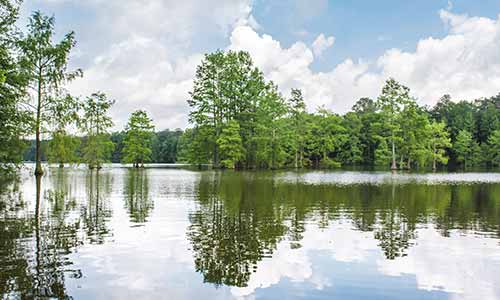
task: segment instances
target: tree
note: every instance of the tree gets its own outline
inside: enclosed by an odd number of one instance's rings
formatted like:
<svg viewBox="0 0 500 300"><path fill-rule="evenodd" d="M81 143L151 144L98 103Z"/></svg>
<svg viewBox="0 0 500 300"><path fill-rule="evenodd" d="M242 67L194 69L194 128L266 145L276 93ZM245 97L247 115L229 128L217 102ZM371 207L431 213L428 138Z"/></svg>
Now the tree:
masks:
<svg viewBox="0 0 500 300"><path fill-rule="evenodd" d="M432 169L435 170L437 169L437 163L447 164L448 160L445 149L452 146L448 133L445 129L445 123L441 122L437 122L433 121L428 125L428 129L430 133L430 138L429 143L431 147L432 153Z"/></svg>
<svg viewBox="0 0 500 300"><path fill-rule="evenodd" d="M346 164L353 165L357 165L363 162L362 152L362 146L361 141L362 129L363 125L361 120L359 116L352 112L348 112L344 117L342 121L345 133L343 137L343 141L339 155L341 162Z"/></svg>
<svg viewBox="0 0 500 300"><path fill-rule="evenodd" d="M293 136L292 139L292 148L294 151L294 168L303 168L304 137L305 129L305 120L306 108L301 89L292 89L291 93L291 97L288 101L290 112L289 112L292 123L292 132Z"/></svg>
<svg viewBox="0 0 500 300"><path fill-rule="evenodd" d="M42 128L45 122L51 120L50 111L50 107L57 104L61 99L59 96L62 87L65 82L69 81L82 74L80 69L74 72L67 72L67 67L70 51L76 45L74 32L67 33L59 43L54 44L52 40L55 33L54 25L55 21L54 17L44 16L41 12L37 11L32 14L30 19L26 36L19 40L18 44L21 54L20 61L21 69L29 82L29 86L36 92L36 97L34 105L27 103L34 111L35 118L34 124L36 143L36 165L35 174L38 175L44 174L41 167L40 150Z"/></svg>
<svg viewBox="0 0 500 300"><path fill-rule="evenodd" d="M175 163L177 159L177 151L180 137L183 135L183 131L181 129L177 129L172 131L167 129L156 133L153 139L152 146L152 162L169 163Z"/></svg>
<svg viewBox="0 0 500 300"><path fill-rule="evenodd" d="M14 48L16 37L15 23L18 18L18 7L17 2L13 2L2 0L0 3L0 125L0 173L11 173L18 165L22 159L23 151L26 145L21 138L29 133L30 117L23 110L20 106L22 98L25 96L25 91L27 83L23 74L19 72L19 67L14 58Z"/></svg>
<svg viewBox="0 0 500 300"><path fill-rule="evenodd" d="M192 147L199 147L194 152L200 154L201 157L211 156L212 165L216 168L220 167L221 157L218 141L224 129L231 120L235 120L240 128L240 135L245 152L245 156L240 162L244 168L254 168L258 164L257 157L258 152L257 145L259 141L258 128L259 109L262 103L269 100L268 96L272 99L273 88L265 82L262 72L254 67L250 55L243 51L231 51L225 52L218 51L208 54L197 69L193 86L188 103L191 108L189 122L194 125L193 138L196 142Z"/></svg>
<svg viewBox="0 0 500 300"><path fill-rule="evenodd" d="M150 161L152 152L151 147L154 131L154 126L152 123L152 119L150 119L146 112L142 110L138 110L133 112L126 127L126 135L124 140L123 157L122 161L125 163L132 163L134 167L138 168L139 166L144 167L144 163Z"/></svg>
<svg viewBox="0 0 500 300"><path fill-rule="evenodd" d="M221 158L221 163L222 167L227 168L235 168L244 156L244 149L242 144L242 140L239 132L240 130L239 124L234 120L230 120L227 124L223 129L217 143L220 150Z"/></svg>
<svg viewBox="0 0 500 300"><path fill-rule="evenodd" d="M60 168L64 167L64 163L74 163L78 162L78 158L76 152L80 144L80 139L70 135L67 131L68 126L78 122L78 112L80 105L79 100L68 95L57 101L50 107L51 111L50 113L53 117L49 123L53 125L54 129L52 131L52 138L49 143L49 151L48 156L49 162L58 163Z"/></svg>
<svg viewBox="0 0 500 300"><path fill-rule="evenodd" d="M458 162L464 164L462 165L466 168L470 166L473 166L475 162L474 157L475 152L478 151L478 147L477 143L473 140L472 135L469 131L465 130L461 130L458 134L455 142L453 145L454 152L456 153L457 159Z"/></svg>
<svg viewBox="0 0 500 300"><path fill-rule="evenodd" d="M255 157L258 168L268 168L275 169L282 166L285 162L286 158L286 153L285 149L286 145L287 129L285 116L287 112L287 107L285 101L274 84L270 83L267 88L268 90L261 100L260 104L256 109L256 123L254 135L254 141L256 145L256 152Z"/></svg>
<svg viewBox="0 0 500 300"><path fill-rule="evenodd" d="M492 165L495 166L500 166L500 130L497 130L493 131L488 139L488 158Z"/></svg>
<svg viewBox="0 0 500 300"><path fill-rule="evenodd" d="M83 148L83 160L91 170L95 168L100 169L103 163L108 161L114 148L114 144L111 142L108 131L113 125L111 118L107 114L114 102L113 100L108 100L105 94L100 92L97 92L88 97L83 104L83 117L81 118L80 127L86 136L85 137L85 144Z"/></svg>
<svg viewBox="0 0 500 300"><path fill-rule="evenodd" d="M391 148L392 160L391 169L397 169L396 158L396 143L400 140L398 135L400 131L400 127L398 121L402 106L409 101L409 89L391 78L387 80L377 101L377 105L383 115L385 123L385 127L389 130L390 134L388 138Z"/></svg>

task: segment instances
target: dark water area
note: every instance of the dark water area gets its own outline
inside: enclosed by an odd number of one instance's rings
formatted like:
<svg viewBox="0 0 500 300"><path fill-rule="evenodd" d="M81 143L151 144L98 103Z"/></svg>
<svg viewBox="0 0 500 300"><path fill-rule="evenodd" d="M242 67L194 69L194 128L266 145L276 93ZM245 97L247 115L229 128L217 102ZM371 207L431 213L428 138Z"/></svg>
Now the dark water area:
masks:
<svg viewBox="0 0 500 300"><path fill-rule="evenodd" d="M260 172L198 171L158 166L141 170L112 166L98 171L50 168L39 181L25 168L18 179L0 184L0 294L3 299L63 298L86 299L420 299L500 299L500 173L452 173L420 174L350 171L328 172Z"/></svg>

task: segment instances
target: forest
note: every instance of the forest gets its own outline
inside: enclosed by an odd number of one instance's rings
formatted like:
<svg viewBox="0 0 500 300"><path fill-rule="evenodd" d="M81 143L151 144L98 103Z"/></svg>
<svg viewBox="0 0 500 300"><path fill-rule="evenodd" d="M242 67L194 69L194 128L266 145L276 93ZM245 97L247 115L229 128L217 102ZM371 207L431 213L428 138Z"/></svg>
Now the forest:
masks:
<svg viewBox="0 0 500 300"><path fill-rule="evenodd" d="M15 25L18 18L19 2L0 0L0 171L13 172L25 161L36 161L35 175L42 175L42 160L62 166L70 164L86 164L90 169L99 168L106 162L130 163L139 168L150 162L195 164L230 169L331 168L350 166L378 167L388 169L434 169L484 167L497 169L500 165L500 94L479 99L453 99L448 95L443 95L434 107L420 106L408 87L393 78L387 79L377 98L360 98L348 113L339 114L325 107L306 108L307 100L300 89L292 89L289 96L284 96L276 84L266 79L261 71L255 66L249 53L242 51L217 51L207 54L197 68L191 92L186 97L190 110L188 129L156 131L149 113L141 109L131 113L127 125L120 132L111 132L115 125L109 113L115 102L99 90L85 97L71 95L67 88L68 83L85 75L80 69L68 70L70 55L76 44L75 32L68 32L60 41L55 41L55 18L37 11L32 14L26 29L22 31Z"/></svg>

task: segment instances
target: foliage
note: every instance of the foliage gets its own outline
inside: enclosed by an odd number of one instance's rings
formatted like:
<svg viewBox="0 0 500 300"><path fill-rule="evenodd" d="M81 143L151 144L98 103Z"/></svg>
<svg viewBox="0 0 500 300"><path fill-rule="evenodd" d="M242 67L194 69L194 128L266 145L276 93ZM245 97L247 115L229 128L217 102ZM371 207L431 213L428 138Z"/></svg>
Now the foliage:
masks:
<svg viewBox="0 0 500 300"><path fill-rule="evenodd" d="M126 127L126 134L124 140L123 156L122 161L125 163L132 163L135 167L144 166L144 162L150 162L152 153L151 146L154 133L154 126L152 123L152 119L150 119L146 112L142 110L138 110L133 112Z"/></svg>
<svg viewBox="0 0 500 300"><path fill-rule="evenodd" d="M113 125L111 118L107 115L108 111L115 102L112 100L108 100L105 94L100 92L97 92L88 97L83 104L83 117L81 118L80 127L85 135L85 142L82 150L83 154L83 162L87 164L90 169L97 168L101 168L103 163L109 160L113 150L114 146L109 137L108 131Z"/></svg>
<svg viewBox="0 0 500 300"><path fill-rule="evenodd" d="M19 71L19 66L14 58L14 54L16 37L16 29L14 25L18 17L18 5L17 1L12 1L2 0L0 3L0 125L0 174L7 173L11 173L19 164L22 158L23 149L26 145L22 137L28 133L30 121L29 116L21 109L20 105L25 93L26 85L26 81L23 75Z"/></svg>
<svg viewBox="0 0 500 300"><path fill-rule="evenodd" d="M40 155L40 145L41 135L44 125L53 118L51 112L56 111L60 114L63 106L59 106L59 102L65 97L60 97L63 86L63 84L81 75L81 69L74 72L67 72L67 66L70 52L76 43L74 35L74 32L67 33L59 43L54 44L52 39L55 34L55 27L54 29L55 18L46 16L37 10L31 16L27 30L27 34L22 38L17 43L21 53L20 60L20 67L23 74L36 95L34 103L27 103L34 113L34 128L36 139L36 167L35 174L42 174Z"/></svg>
<svg viewBox="0 0 500 300"><path fill-rule="evenodd" d="M223 129L217 141L217 144L220 150L221 164L222 168L233 168L237 167L237 164L241 163L241 160L244 156L244 149L242 143L242 139L240 135L240 125L234 120L230 120L227 124Z"/></svg>

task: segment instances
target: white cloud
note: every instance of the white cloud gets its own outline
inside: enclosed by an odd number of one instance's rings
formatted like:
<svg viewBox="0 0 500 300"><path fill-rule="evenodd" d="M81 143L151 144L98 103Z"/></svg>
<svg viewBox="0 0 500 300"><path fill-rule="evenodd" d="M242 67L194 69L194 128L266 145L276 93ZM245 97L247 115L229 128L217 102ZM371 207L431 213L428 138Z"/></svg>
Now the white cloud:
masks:
<svg viewBox="0 0 500 300"><path fill-rule="evenodd" d="M90 0L85 2L68 1L77 8L95 12L94 19L82 28L78 28L77 33L81 38L77 49L79 62L84 64L84 78L73 82L70 88L75 94L84 96L98 90L104 91L117 102L111 111L116 122L116 129L122 129L131 111L138 109L146 109L152 116L158 129L183 127L187 125L188 108L186 103L196 68L203 56L198 40L202 37L208 40L224 41L235 26L247 26L257 30L260 26L251 14L252 10L252 0L199 1L195 0L176 1L172 0L153 0L145 2L141 0L119 1ZM56 5L52 0L50 5Z"/></svg>
<svg viewBox="0 0 500 300"><path fill-rule="evenodd" d="M375 61L347 58L332 69L321 72L314 71L312 66L335 42L334 38L320 34L310 46L299 41L287 47L269 35L257 32L263 30L252 14L253 0L234 0L212 1L187 0L179 2L172 0L131 1L105 0L74 1L69 0L63 5L73 5L72 9L92 11L92 19L76 28L79 39L78 52L74 59L83 64L85 77L73 84L72 88L77 94L86 95L101 89L118 101L112 113L119 129L123 126L130 112L140 108L148 110L153 116L158 129L187 126L188 108L186 101L197 64L201 61L203 53L223 48L249 51L255 62L262 70L267 78L278 84L282 92L287 96L291 88L302 88L310 111L321 105L340 113L348 111L359 97L377 97L385 80L389 77L393 77L410 87L420 103L432 105L446 92L456 99L470 99L498 94L500 82L500 18L494 19L453 14L448 10L439 11L439 15L448 30L448 34L441 38L427 38L420 40L413 51L403 51L399 49L389 49ZM307 16L314 16L323 11L327 1L317 1ZM39 0L55 7L62 1ZM299 1L298 5L306 5L310 2Z"/></svg>
<svg viewBox="0 0 500 300"><path fill-rule="evenodd" d="M322 32L314 41L312 44L312 48L313 52L316 57L321 57L324 51L332 46L333 46L335 40L334 36L326 37Z"/></svg>
<svg viewBox="0 0 500 300"><path fill-rule="evenodd" d="M457 99L471 99L494 95L499 92L500 78L500 16L497 20L454 14L443 9L439 16L449 28L449 34L440 39L430 37L419 41L414 52L407 52L397 49L389 49L373 63L348 59L326 72L314 72L311 68L314 58L321 54L323 48L314 46L310 48L302 42L297 42L288 48L282 47L280 43L267 34L260 35L249 27L241 26L234 29L231 35L229 49L245 50L250 52L255 62L263 71L266 77L277 83L286 95L291 87L303 89L310 110L322 105L341 113L348 111L359 97L377 97L385 80L389 77L393 77L410 87L420 104L433 105L444 94L450 94ZM319 36L316 45L325 45L326 38Z"/></svg>

